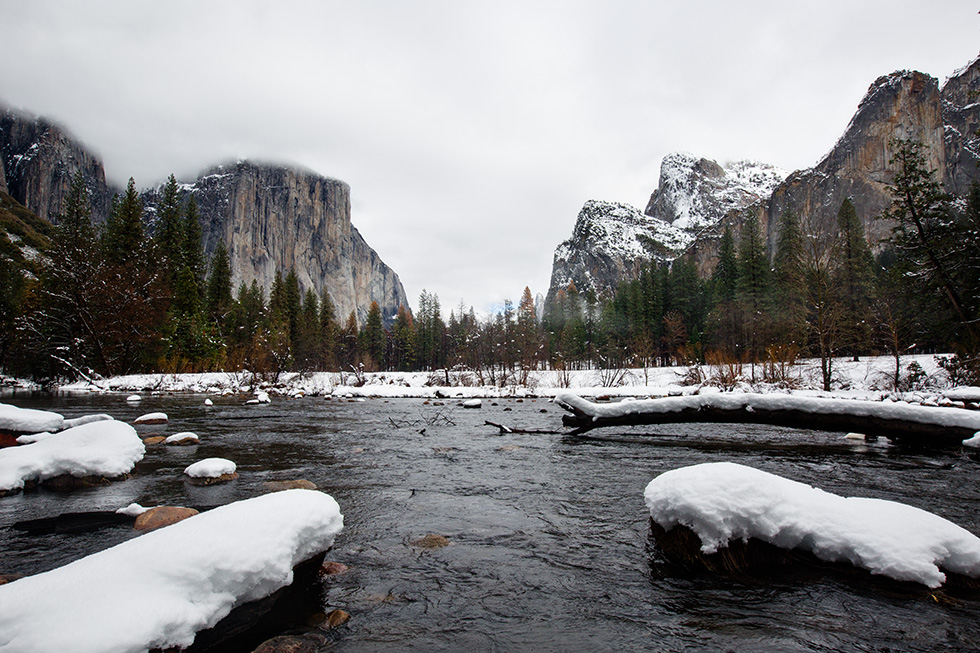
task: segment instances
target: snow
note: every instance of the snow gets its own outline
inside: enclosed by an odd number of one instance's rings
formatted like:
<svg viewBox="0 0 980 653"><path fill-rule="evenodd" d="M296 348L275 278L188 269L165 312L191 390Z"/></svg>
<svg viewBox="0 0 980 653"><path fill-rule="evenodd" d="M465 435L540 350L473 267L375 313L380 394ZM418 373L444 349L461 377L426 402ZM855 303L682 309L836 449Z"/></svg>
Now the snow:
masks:
<svg viewBox="0 0 980 653"><path fill-rule="evenodd" d="M973 437L966 439L962 441L963 446L971 448L980 449L980 432L977 432Z"/></svg>
<svg viewBox="0 0 980 653"><path fill-rule="evenodd" d="M156 422L165 422L169 421L166 413L160 412L154 412L152 413L148 413L140 416L134 420L134 424L140 424Z"/></svg>
<svg viewBox="0 0 980 653"><path fill-rule="evenodd" d="M180 442L184 440L191 440L199 442L199 437L195 433L187 431L188 432L181 432L168 436L163 443L170 444Z"/></svg>
<svg viewBox="0 0 980 653"><path fill-rule="evenodd" d="M142 399L141 395L134 394L130 395L126 398L127 403L128 402L140 402Z"/></svg>
<svg viewBox="0 0 980 653"><path fill-rule="evenodd" d="M57 476L68 474L77 477L93 476L116 477L129 473L144 456L145 448L133 427L122 422L113 420L95 422L71 428L30 444L0 449L0 492L23 488L26 480L42 481Z"/></svg>
<svg viewBox="0 0 980 653"><path fill-rule="evenodd" d="M267 596L293 582L292 567L329 548L344 524L337 502L327 494L311 490L287 490L219 507L123 543L60 568L0 586L0 650L11 653L42 651L70 651L81 653L112 651L142 651L152 648L186 647L193 643L196 632L214 625L237 605ZM98 600L86 600L86 594L95 591Z"/></svg>
<svg viewBox="0 0 980 653"><path fill-rule="evenodd" d="M223 475L235 473L237 467L235 463L229 460L221 458L207 458L192 464L183 470L185 474L193 478L216 478Z"/></svg>
<svg viewBox="0 0 980 653"><path fill-rule="evenodd" d="M107 414L92 414L70 419L65 419L64 421L63 428L69 428L89 423L113 419L113 417Z"/></svg>
<svg viewBox="0 0 980 653"><path fill-rule="evenodd" d="M57 413L46 411L21 408L13 405L5 404L0 404L0 429L14 432L27 434L48 431L56 431L62 429L64 425L64 417Z"/></svg>
<svg viewBox="0 0 980 653"><path fill-rule="evenodd" d="M898 402L869 401L800 396L784 394L718 393L605 404L596 404L571 393L561 393L555 397L555 402L567 405L594 418L616 418L633 415L654 414L664 414L704 408L715 408L725 410L762 410L769 411L792 410L813 414L834 414L904 421L950 427L960 427L980 430L980 411L952 408L937 409L933 407L919 406Z"/></svg>
<svg viewBox="0 0 980 653"><path fill-rule="evenodd" d="M361 385L350 372L283 373L273 382L254 383L254 375L248 371L174 374L138 374L100 379L97 384L80 381L60 387L64 392L125 392L152 387L155 394L194 393L218 396L252 395L260 389L267 394L288 397L302 393L308 401L315 397L450 398L552 397L569 390L580 396L638 397L642 398L702 394L719 391L707 383L689 384L685 379L691 377L692 366L622 369L621 382L611 385L607 380L611 375L592 369L575 370L560 374L551 370L531 370L526 384L489 385L481 383L476 373L468 370L425 372L364 372ZM949 382L934 355L902 356L902 370L914 361L926 373L927 385L912 391L896 391L891 388L895 359L888 356L864 357L858 363L846 357L834 361L834 391L821 390L820 359L803 359L790 368L793 390L762 382L750 383L748 365L743 369L743 377L736 385L736 390L772 394L874 401L893 400L916 404L926 401L943 401ZM699 375L707 379L714 372L711 365L701 365Z"/></svg>
<svg viewBox="0 0 980 653"><path fill-rule="evenodd" d="M944 391L944 396L952 401L961 401L980 402L980 387L968 386L962 386Z"/></svg>
<svg viewBox="0 0 980 653"><path fill-rule="evenodd" d="M720 164L691 154L675 152L666 155L662 161L658 188L655 193L657 197L657 216L689 234L692 239L694 234L714 225L730 211L744 208L758 201L768 199L779 184L788 177L788 172L768 164L744 160Z"/></svg>
<svg viewBox="0 0 980 653"><path fill-rule="evenodd" d="M137 503L134 502L123 508L117 509L115 512L118 514L126 515L135 517L149 510Z"/></svg>
<svg viewBox="0 0 980 653"><path fill-rule="evenodd" d="M980 538L941 517L914 507L887 500L838 496L807 485L735 463L702 463L662 473L646 486L644 497L652 519L667 530L679 524L692 529L702 541L701 552L714 553L734 540L754 538L787 549L802 549L827 562L845 561L876 574L884 575L897 580L918 582L935 589L947 579L942 570L980 578Z"/></svg>

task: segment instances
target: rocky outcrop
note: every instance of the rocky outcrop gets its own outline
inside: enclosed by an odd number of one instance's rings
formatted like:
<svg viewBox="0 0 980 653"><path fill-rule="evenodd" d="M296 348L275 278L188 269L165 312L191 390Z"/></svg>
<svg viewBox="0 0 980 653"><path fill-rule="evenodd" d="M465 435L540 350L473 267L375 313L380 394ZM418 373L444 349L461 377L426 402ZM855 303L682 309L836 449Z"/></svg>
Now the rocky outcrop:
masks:
<svg viewBox="0 0 980 653"><path fill-rule="evenodd" d="M234 164L215 167L184 188L195 196L200 211L205 251L209 257L220 241L228 250L235 286L255 280L266 289L271 288L277 269L283 274L295 269L302 293L311 288L319 294L326 288L335 306L337 319L343 321L353 310L362 324L372 302L377 301L386 319L393 319L400 305L410 306L398 275L386 265L350 222L350 187L344 182L322 176L303 168L260 164L242 160Z"/></svg>
<svg viewBox="0 0 980 653"><path fill-rule="evenodd" d="M571 238L561 243L555 251L550 288L544 305L549 305L559 291L566 290L571 282L580 293L594 292L598 298L607 295L621 280L638 274L643 264L652 259L672 260L691 242L685 231L666 222L646 215L628 204L589 200L579 212Z"/></svg>
<svg viewBox="0 0 980 653"><path fill-rule="evenodd" d="M737 211L768 198L776 187L787 177L787 172L765 163L741 161L720 165L715 161L682 153L671 153L662 160L658 188L653 192L644 214L660 219L694 234L714 225L732 211Z"/></svg>
<svg viewBox="0 0 980 653"><path fill-rule="evenodd" d="M664 158L659 185L646 207L646 215L680 229L688 238L682 249L705 277L713 270L721 234L730 225L737 238L746 211L756 212L771 256L775 253L778 220L787 209L796 212L816 231L836 231L836 217L843 199L851 198L873 248L890 235L892 224L877 218L892 205L890 186L895 171L892 165L896 139L911 139L923 143L928 165L951 194L962 197L980 176L980 58L953 74L941 88L935 78L920 72L900 71L878 78L870 87L840 139L814 167L788 175L765 164L741 163L722 166L711 160L674 153ZM589 288L613 288L642 266L644 253L635 249L622 258L602 240L577 237L580 231L596 231L579 216L574 237L560 246L555 255L550 297L570 280ZM669 260L679 255L675 231L664 240L660 227L630 236L629 242L643 241L652 252L668 252L659 258ZM607 220L591 211L588 220Z"/></svg>
<svg viewBox="0 0 980 653"><path fill-rule="evenodd" d="M241 160L236 164L216 167L182 188L196 196L201 216L205 251L209 257L220 240L229 252L234 284L255 280L269 292L276 271L296 270L302 292L312 288L319 295L325 288L335 305L337 319L343 321L353 310L362 324L373 301L377 301L386 320L393 320L399 305L410 306L400 279L365 241L350 220L350 192L347 184L297 167L263 165ZM0 105L0 190L39 216L56 223L65 196L76 173L81 171L89 190L95 222L102 222L108 214L112 196L117 190L107 184L101 160L62 128L47 120ZM149 190L143 196L151 222L159 190Z"/></svg>
<svg viewBox="0 0 980 653"><path fill-rule="evenodd" d="M943 180L946 191L958 196L966 195L970 185L980 177L980 57L971 64L951 75L942 88L941 95L943 110L945 156L946 160L943 172Z"/></svg>
<svg viewBox="0 0 980 653"><path fill-rule="evenodd" d="M552 276L547 304L572 281L580 292L592 291L599 297L608 296L622 280L635 277L648 261L671 261L691 247L702 233L709 232L727 216L766 199L787 174L783 171L767 164L743 161L721 165L712 160L682 153L671 153L662 160L658 187L653 193L644 212L626 204L589 200L580 212L571 238L561 244L555 252Z"/></svg>
<svg viewBox="0 0 980 653"><path fill-rule="evenodd" d="M891 225L876 218L892 204L889 186L895 173L891 161L895 154L895 139L911 139L924 143L928 167L941 173L946 167L942 103L937 80L920 72L900 71L879 78L872 84L843 135L825 157L812 168L794 173L774 191L764 210L761 222L767 234L770 254L774 250L777 237L775 226L783 212L791 209L821 233L835 231L837 213L844 199L851 198L871 243L877 243L890 234Z"/></svg>
<svg viewBox="0 0 980 653"><path fill-rule="evenodd" d="M81 144L63 128L47 120L0 105L0 189L8 193L21 204L40 217L56 223L65 197L76 173L81 172L89 190L95 219L99 221L107 215L113 190L108 186L101 160Z"/></svg>

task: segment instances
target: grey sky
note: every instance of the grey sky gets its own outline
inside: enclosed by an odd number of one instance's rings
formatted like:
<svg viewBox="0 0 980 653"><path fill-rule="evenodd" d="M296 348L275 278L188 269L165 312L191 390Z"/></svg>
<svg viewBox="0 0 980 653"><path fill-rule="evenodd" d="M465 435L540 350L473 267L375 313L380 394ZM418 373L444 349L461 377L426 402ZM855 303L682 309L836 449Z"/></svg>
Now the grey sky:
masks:
<svg viewBox="0 0 980 653"><path fill-rule="evenodd" d="M820 3L745 1L423 1L90 1L0 0L0 36L5 62L0 69L0 100L59 121L103 157L108 177L121 184L132 175L139 186L155 185L171 173L188 179L212 164L239 157L299 164L352 185L352 220L371 246L399 274L414 305L422 288L439 295L446 315L462 300L484 312L507 297L517 303L525 284L536 294L547 292L554 248L570 234L579 208L589 198L628 202L642 208L657 184L661 158L671 151L687 151L721 161L750 158L792 170L812 165L835 144L871 81L900 68L918 69L942 80L978 55L978 8L962 0L826 0Z"/></svg>

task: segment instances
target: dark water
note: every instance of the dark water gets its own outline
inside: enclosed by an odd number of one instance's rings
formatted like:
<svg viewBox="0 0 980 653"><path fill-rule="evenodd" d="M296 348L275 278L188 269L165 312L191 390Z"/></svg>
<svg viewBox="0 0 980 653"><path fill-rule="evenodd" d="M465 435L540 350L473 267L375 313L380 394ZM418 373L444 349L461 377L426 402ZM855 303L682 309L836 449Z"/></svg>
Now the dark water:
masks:
<svg viewBox="0 0 980 653"><path fill-rule="evenodd" d="M327 557L350 566L352 571L329 579L324 596L325 609L344 608L353 617L337 634L333 649L356 651L424 650L881 651L980 650L980 600L936 601L926 592L908 592L861 575L814 572L762 579L719 578L689 573L665 563L650 538L642 491L662 471L701 462L726 460L747 464L840 494L893 499L935 512L979 534L980 462L958 453L901 452L887 443L855 444L836 434L750 426L700 425L645 428L654 438L627 429L601 430L593 440L557 435L499 435L484 419L526 429L560 429L560 409L544 400L502 400L477 410L423 404L423 400L370 400L357 403L308 398L247 407L230 398L204 408L202 396L147 397L140 406L128 406L121 397L4 395L0 401L59 411L68 416L104 411L126 421L160 409L171 417L163 433L191 430L203 438L199 447L150 447L134 478L108 487L62 495L44 491L0 499L0 572L37 573L132 537L131 530L119 526L88 535L25 536L8 528L13 522L70 511L114 509L131 503L210 506L255 496L266 480L306 478L337 499L345 516L345 528ZM179 477L186 464L215 455L236 461L241 478L229 485L206 488L187 486ZM429 533L447 537L451 545L430 551L413 543Z"/></svg>

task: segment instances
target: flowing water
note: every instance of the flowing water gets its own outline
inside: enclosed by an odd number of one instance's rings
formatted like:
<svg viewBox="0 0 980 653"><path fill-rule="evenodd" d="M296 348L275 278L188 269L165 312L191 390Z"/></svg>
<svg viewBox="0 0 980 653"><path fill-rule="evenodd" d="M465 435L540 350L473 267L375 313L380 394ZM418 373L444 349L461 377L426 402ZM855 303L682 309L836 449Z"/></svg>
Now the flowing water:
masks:
<svg viewBox="0 0 980 653"><path fill-rule="evenodd" d="M723 460L746 464L840 494L895 499L939 514L980 534L980 462L961 453L901 451L886 442L856 443L835 434L761 426L691 425L599 430L591 439L560 435L501 434L484 419L518 428L560 430L560 409L546 400L484 400L483 409L467 410L450 400L440 407L417 399L348 401L307 398L243 407L240 398L217 399L214 407L205 407L201 396L152 396L134 407L115 396L17 394L0 400L22 406L57 410L68 416L104 411L128 422L144 412L163 411L171 417L162 434L191 430L203 439L197 447L149 447L133 478L107 487L61 494L41 490L0 499L0 573L37 573L135 536L128 527L112 527L88 534L30 536L9 528L14 522L76 511L116 509L129 503L212 506L261 494L263 481L305 478L339 501L346 525L326 558L350 566L349 572L327 579L324 609L342 608L353 618L335 633L332 649L347 651L435 650L868 651L980 650L980 600L938 601L925 591L907 591L864 574L812 571L764 578L724 578L686 572L665 562L651 539L642 491L652 477L680 466ZM190 462L215 455L236 461L241 478L227 485L200 488L184 484L180 473ZM431 550L415 543L429 533L446 537L450 545Z"/></svg>

